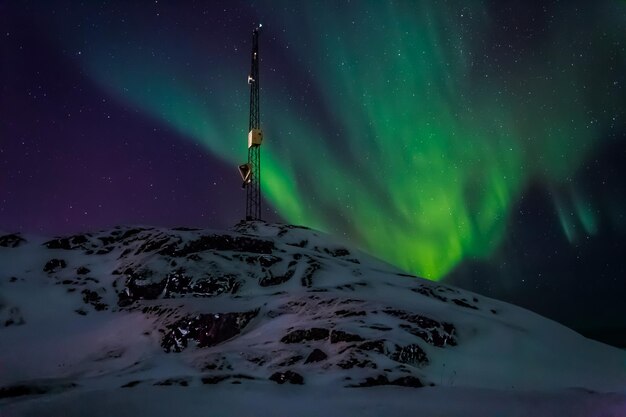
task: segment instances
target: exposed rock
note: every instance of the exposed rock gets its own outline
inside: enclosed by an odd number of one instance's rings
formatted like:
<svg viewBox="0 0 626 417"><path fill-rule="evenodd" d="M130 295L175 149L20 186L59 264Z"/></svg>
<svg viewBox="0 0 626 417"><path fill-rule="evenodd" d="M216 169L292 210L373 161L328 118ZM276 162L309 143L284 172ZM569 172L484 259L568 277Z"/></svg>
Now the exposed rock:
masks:
<svg viewBox="0 0 626 417"><path fill-rule="evenodd" d="M46 242L43 244L49 249L56 249L71 250L79 248L85 248L84 245L89 242L87 236L83 235L76 235L68 237L54 239Z"/></svg>
<svg viewBox="0 0 626 417"><path fill-rule="evenodd" d="M359 349L367 351L372 351L383 354L385 353L385 347L384 340L374 340L372 341L367 341L359 345L358 346Z"/></svg>
<svg viewBox="0 0 626 417"><path fill-rule="evenodd" d="M425 296L437 299L443 302L447 302L448 301L447 297L441 295L435 292L431 287L423 285L421 285L417 288L414 288L410 290Z"/></svg>
<svg viewBox="0 0 626 417"><path fill-rule="evenodd" d="M242 380L256 380L257 378L248 375L242 374L235 374L233 375L218 375L206 376L201 378L202 383L206 385L216 384L229 379ZM234 381L237 382L239 381Z"/></svg>
<svg viewBox="0 0 626 417"><path fill-rule="evenodd" d="M110 245L115 243L119 240L118 239L116 235L119 233L114 232L109 236L100 236L97 238L102 244L104 246Z"/></svg>
<svg viewBox="0 0 626 417"><path fill-rule="evenodd" d="M135 252L135 254L139 254L144 253L153 252L163 248L164 245L170 242L171 238L168 236L157 235L146 240ZM179 237L178 242L182 241Z"/></svg>
<svg viewBox="0 0 626 417"><path fill-rule="evenodd" d="M4 387L0 387L0 399L7 398L17 397L29 395L40 395L49 392L49 388L44 386L30 385L13 385L15 386Z"/></svg>
<svg viewBox="0 0 626 417"><path fill-rule="evenodd" d="M67 265L65 261L61 259L56 259L56 258L48 261L45 265L43 269L44 272L49 273L57 272L57 271L66 267Z"/></svg>
<svg viewBox="0 0 626 417"><path fill-rule="evenodd" d="M349 358L338 363L337 366L343 369L351 369L355 367L362 368L366 368L377 369L377 365L369 359L359 358L355 356L351 355Z"/></svg>
<svg viewBox="0 0 626 417"><path fill-rule="evenodd" d="M350 255L350 253L347 249L343 248L333 249L323 248L323 252L324 252L334 257L342 257Z"/></svg>
<svg viewBox="0 0 626 417"><path fill-rule="evenodd" d="M12 248L16 248L27 241L18 234L7 234L9 235L0 236L0 247Z"/></svg>
<svg viewBox="0 0 626 417"><path fill-rule="evenodd" d="M211 385L216 384L225 380L229 378L229 376L227 375L215 375L217 376L212 376L202 377L201 380L203 384L207 385Z"/></svg>
<svg viewBox="0 0 626 417"><path fill-rule="evenodd" d="M280 384L288 383L292 384L303 385L304 381L303 377L299 374L290 370L283 372L277 372L273 374L269 377L270 380Z"/></svg>
<svg viewBox="0 0 626 417"><path fill-rule="evenodd" d="M172 273L168 274L165 280L164 293L164 297L170 297L178 295L190 294L206 296L215 296L224 293L228 293L235 294L240 284L234 275L227 274L222 276L214 276L207 274L203 277L194 281L191 277L186 274L184 268L180 268ZM156 296L160 295L161 291Z"/></svg>
<svg viewBox="0 0 626 417"><path fill-rule="evenodd" d="M381 331L388 331L392 330L392 328L384 325L374 324L375 325L366 326L369 328Z"/></svg>
<svg viewBox="0 0 626 417"><path fill-rule="evenodd" d="M91 304L97 311L101 311L107 309L107 305L101 302L103 298L96 292L88 289L84 289L81 293L83 296L83 301L87 304Z"/></svg>
<svg viewBox="0 0 626 417"><path fill-rule="evenodd" d="M235 336L257 315L259 310L237 313L209 314L201 314L194 317L188 315L180 319L168 326L168 332L163 336L161 345L166 352L174 351L179 353L188 346L188 341L192 340L196 341L198 347L207 347L216 345Z"/></svg>
<svg viewBox="0 0 626 417"><path fill-rule="evenodd" d="M258 257L259 264L263 267L268 268L280 261L282 260L281 258L276 256L270 255L263 255Z"/></svg>
<svg viewBox="0 0 626 417"><path fill-rule="evenodd" d="M316 348L311 352L307 358L304 363L306 364L310 363L319 362L327 359L328 355L321 350Z"/></svg>
<svg viewBox="0 0 626 417"><path fill-rule="evenodd" d="M478 310L478 307L475 306L468 303L468 302L461 299L452 299L451 301L455 304L459 306L476 310Z"/></svg>
<svg viewBox="0 0 626 417"><path fill-rule="evenodd" d="M15 326L19 326L25 324L25 321L21 313L19 308L15 306L9 308L7 314L6 319L4 322L4 327ZM2 309L0 306L0 310Z"/></svg>
<svg viewBox="0 0 626 417"><path fill-rule="evenodd" d="M192 292L199 294L211 296L226 293L235 294L239 288L240 284L234 275L227 275L229 274L215 277L209 275L205 278L198 281L191 287Z"/></svg>
<svg viewBox="0 0 626 417"><path fill-rule="evenodd" d="M50 393L57 393L79 386L74 383L60 383L55 385L47 384L36 384L26 385L22 384L4 387L0 387L0 399L17 397L31 395L38 395Z"/></svg>
<svg viewBox="0 0 626 417"><path fill-rule="evenodd" d="M205 235L197 239L188 243L181 249L176 249L173 247L169 247L158 253L165 255L176 257L184 257L194 253L210 250L246 252L271 255L275 247L273 241L247 237L240 237L225 235Z"/></svg>
<svg viewBox="0 0 626 417"><path fill-rule="evenodd" d="M192 280L190 276L185 275L185 271L182 267L176 271L169 274L168 275L165 281L166 283L164 288L165 292L165 297L169 297L174 294L186 294L191 292L191 282Z"/></svg>
<svg viewBox="0 0 626 417"><path fill-rule="evenodd" d="M164 278L156 281L152 280L154 273L152 270L145 268L135 271L130 268L125 268L124 273L127 277L125 291L118 293L118 304L120 307L130 305L134 300L145 299L156 299L163 294L168 280Z"/></svg>
<svg viewBox="0 0 626 417"><path fill-rule="evenodd" d="M349 342L353 342L364 341L365 339L358 335L352 334L339 330L333 330L330 334L330 339L331 343Z"/></svg>
<svg viewBox="0 0 626 417"><path fill-rule="evenodd" d="M289 268L284 275L274 276L270 269L268 270L266 276L262 277L259 282L259 286L263 287L279 285L289 280L294 276L295 270Z"/></svg>
<svg viewBox="0 0 626 417"><path fill-rule="evenodd" d="M304 272L301 278L301 285L310 288L313 284L313 279L315 272L321 268L321 264L316 260L312 258L307 256L307 268Z"/></svg>
<svg viewBox="0 0 626 417"><path fill-rule="evenodd" d="M189 385L190 379L188 378L169 378L167 379L158 381L153 384L153 385L158 386L169 386L174 385L183 386L185 387Z"/></svg>
<svg viewBox="0 0 626 417"><path fill-rule="evenodd" d="M369 387L385 385L395 385L409 387L419 388L424 386L420 380L416 377L412 376L406 376L391 380L385 375L379 375L375 377L369 377L364 381L358 384L348 385L348 387Z"/></svg>
<svg viewBox="0 0 626 417"><path fill-rule="evenodd" d="M55 239L44 243L45 246L49 249L60 249L69 250L73 249L72 245L70 243L69 238L58 238L60 239Z"/></svg>
<svg viewBox="0 0 626 417"><path fill-rule="evenodd" d="M92 272L87 267L83 266L82 266L78 268L76 272L77 274L82 275L89 274L87 273Z"/></svg>
<svg viewBox="0 0 626 417"><path fill-rule="evenodd" d="M411 365L423 366L428 364L429 360L425 352L416 344L412 344L403 347L396 345L396 350L389 357L395 361Z"/></svg>
<svg viewBox="0 0 626 417"><path fill-rule="evenodd" d="M417 314L411 314L401 310L385 309L384 312L395 317L400 318L409 322L417 325L422 328L435 328L440 326L440 323L428 317Z"/></svg>
<svg viewBox="0 0 626 417"><path fill-rule="evenodd" d="M135 228L127 230L122 234L115 239L119 242L128 240L129 238L134 236L138 234L143 231L147 230L148 229L138 228Z"/></svg>
<svg viewBox="0 0 626 417"><path fill-rule="evenodd" d="M438 322L428 317L417 314L410 314L402 310L386 309L385 313L404 320L418 327L400 323L400 327L430 344L437 347L443 347L449 345L456 346L456 330L453 324L446 322Z"/></svg>
<svg viewBox="0 0 626 417"><path fill-rule="evenodd" d="M308 240L302 240L296 243L287 243L288 245L298 247L303 248L307 247L308 243Z"/></svg>
<svg viewBox="0 0 626 417"><path fill-rule="evenodd" d="M338 316L343 317L361 316L365 316L367 312L363 311L345 310L339 310L334 313Z"/></svg>
<svg viewBox="0 0 626 417"><path fill-rule="evenodd" d="M308 341L319 340L323 340L328 338L330 333L328 329L322 328L312 328L305 330L296 330L292 331L286 335L281 339L281 342L286 343L302 343Z"/></svg>

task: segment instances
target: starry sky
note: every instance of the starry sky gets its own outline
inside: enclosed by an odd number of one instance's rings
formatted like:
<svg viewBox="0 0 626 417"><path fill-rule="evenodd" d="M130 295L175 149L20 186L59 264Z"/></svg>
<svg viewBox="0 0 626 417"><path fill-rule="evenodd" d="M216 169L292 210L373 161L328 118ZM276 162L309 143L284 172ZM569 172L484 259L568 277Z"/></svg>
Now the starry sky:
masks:
<svg viewBox="0 0 626 417"><path fill-rule="evenodd" d="M265 134L262 152L264 219L303 225L326 231L409 272L524 306L601 340L626 346L626 87L626 2L622 0L576 1L162 1L52 1L0 1L0 230L51 235L98 229L124 224L228 228L244 217L245 197L236 167L246 159L251 31L255 24L264 23L260 38L261 123Z"/></svg>

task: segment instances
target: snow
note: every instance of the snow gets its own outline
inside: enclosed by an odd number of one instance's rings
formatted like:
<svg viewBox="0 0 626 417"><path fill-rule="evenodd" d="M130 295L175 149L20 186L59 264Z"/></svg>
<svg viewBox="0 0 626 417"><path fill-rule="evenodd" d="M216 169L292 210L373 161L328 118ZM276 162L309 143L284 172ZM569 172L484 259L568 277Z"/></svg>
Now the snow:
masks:
<svg viewBox="0 0 626 417"><path fill-rule="evenodd" d="M0 247L0 416L134 416L138 415L303 416L555 416L626 416L626 352L586 339L567 328L521 308L472 293L409 276L391 266L336 242L330 236L304 228L250 221L236 226L233 231L181 230L124 227L83 235L71 249L49 249L43 244L49 240L28 235L19 247ZM228 319L248 311L255 316L227 340L202 348L193 341L192 320L207 315L202 332L219 332L241 321ZM315 328L364 340L356 342L326 337L287 343L283 340L290 332ZM410 376L426 386L420 388L390 385L356 388L347 387L383 375L391 381ZM181 353L165 352L163 338L174 329L190 343ZM278 384L269 380L271 374L290 370L304 377L304 385ZM426 354L426 362L399 362L393 351L402 348L410 352L413 345ZM63 259L67 266L50 273L42 270L50 259ZM321 349L329 358L315 363L304 363L312 350ZM444 333L452 326L452 338L439 342L434 332ZM19 315L25 322L5 324ZM124 305L122 293L135 297ZM89 274L77 274L79 267L88 267ZM365 342L374 342L378 348L362 347ZM413 323L406 317L422 317ZM237 284L232 288L224 276Z"/></svg>
<svg viewBox="0 0 626 417"><path fill-rule="evenodd" d="M402 387L380 387L338 390L325 387L275 386L254 383L249 384L203 387L184 387L172 386L162 387L138 386L131 389L120 389L114 392L97 390L68 392L36 401L9 404L4 411L7 416L37 417L41 416L96 417L177 416L219 416L264 417L288 416L315 417L323 416L332 417L357 416L361 417L404 416L419 417L423 416L506 417L551 416L626 416L626 405L622 397L615 395L594 395L583 392L531 392L445 387L429 387L416 390Z"/></svg>

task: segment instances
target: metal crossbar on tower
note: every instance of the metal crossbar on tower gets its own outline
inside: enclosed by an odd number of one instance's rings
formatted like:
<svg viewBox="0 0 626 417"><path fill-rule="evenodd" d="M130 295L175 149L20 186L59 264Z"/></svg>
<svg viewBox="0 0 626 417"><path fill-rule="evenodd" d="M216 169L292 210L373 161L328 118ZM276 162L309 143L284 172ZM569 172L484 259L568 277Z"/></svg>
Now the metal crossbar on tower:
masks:
<svg viewBox="0 0 626 417"><path fill-rule="evenodd" d="M259 61L258 38L261 25L253 29L251 60L251 70L248 76L248 83L250 86L250 105L248 139L248 159L247 163L239 166L239 170L243 180L243 185L246 189L246 220L261 220L261 198L260 181L261 177L260 148L263 139L263 135L260 125L259 90Z"/></svg>

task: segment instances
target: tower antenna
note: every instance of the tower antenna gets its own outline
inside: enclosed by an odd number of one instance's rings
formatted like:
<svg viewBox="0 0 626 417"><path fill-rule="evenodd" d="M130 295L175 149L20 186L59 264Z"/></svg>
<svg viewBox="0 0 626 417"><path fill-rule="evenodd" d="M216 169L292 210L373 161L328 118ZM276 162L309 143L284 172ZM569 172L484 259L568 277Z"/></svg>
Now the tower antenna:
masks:
<svg viewBox="0 0 626 417"><path fill-rule="evenodd" d="M243 180L242 187L246 189L246 220L261 220L261 196L260 183L261 175L260 152L260 147L263 140L263 133L260 127L259 86L259 57L258 40L259 32L262 26L260 23L253 31L252 40L251 63L251 69L247 79L250 86L250 105L248 135L248 162L239 166L239 170Z"/></svg>

